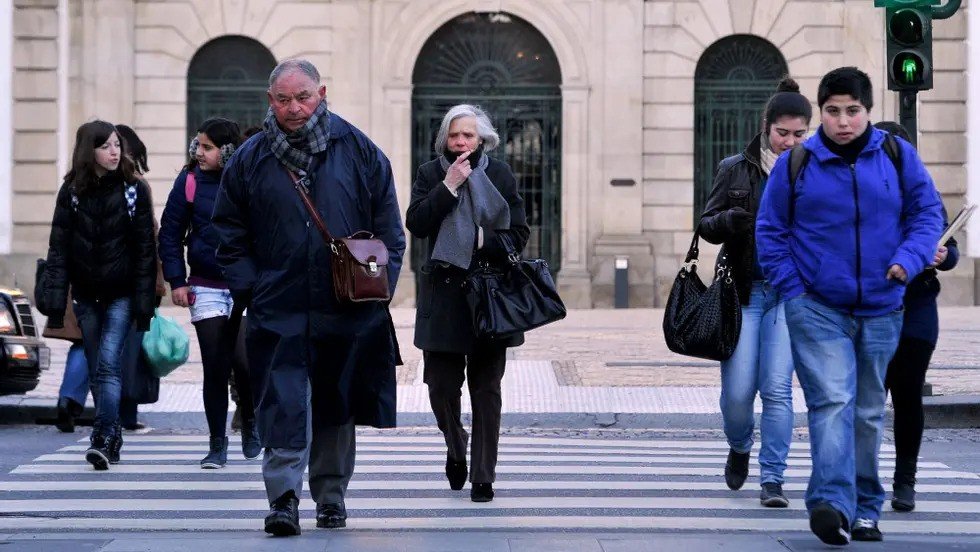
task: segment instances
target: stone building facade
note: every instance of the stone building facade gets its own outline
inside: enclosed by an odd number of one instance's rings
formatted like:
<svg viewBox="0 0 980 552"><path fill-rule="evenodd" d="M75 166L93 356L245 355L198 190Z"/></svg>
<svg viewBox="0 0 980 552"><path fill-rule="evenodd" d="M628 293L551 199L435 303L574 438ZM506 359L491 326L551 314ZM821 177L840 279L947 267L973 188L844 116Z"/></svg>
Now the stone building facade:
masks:
<svg viewBox="0 0 980 552"><path fill-rule="evenodd" d="M858 65L871 74L876 86L874 120L896 118L896 96L885 88L883 11L866 0L353 0L0 0L0 36L13 36L0 47L0 126L12 129L0 138L0 277L31 287L33 260L45 252L55 193L68 162L75 127L96 117L133 126L149 148L150 181L159 210L182 163L194 118L208 111L238 113L233 89L262 104L256 76L277 60L305 56L321 69L332 109L365 130L391 157L403 210L407 205L415 166L426 157L433 113L456 94L490 103L506 138L504 152L517 168L536 224L535 252L553 261L566 301L577 308L612 305L617 261L627 263L630 306L661 306L690 240L693 221L717 157L741 149L740 139L756 129L761 104L779 75L788 71L813 98L821 74L840 65ZM980 44L968 45L968 32L980 24L965 5L952 19L935 22L935 89L920 95L920 149L952 214L968 199L980 201L977 147L968 148L967 135L980 133L980 119L968 111L971 77L980 65ZM944 278L945 303L974 304L980 300L975 258L980 256L980 226L973 224L960 267ZM406 270L396 301L410 305L414 295L411 270ZM711 249L702 248L702 258L710 262ZM239 72L221 73L224 62ZM453 55L469 51L470 58L459 60Z"/></svg>

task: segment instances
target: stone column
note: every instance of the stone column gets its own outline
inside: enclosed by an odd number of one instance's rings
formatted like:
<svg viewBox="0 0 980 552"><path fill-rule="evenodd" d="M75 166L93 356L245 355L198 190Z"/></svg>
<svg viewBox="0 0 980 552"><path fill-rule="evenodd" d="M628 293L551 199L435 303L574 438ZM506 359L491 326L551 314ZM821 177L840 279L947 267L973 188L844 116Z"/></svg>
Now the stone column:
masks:
<svg viewBox="0 0 980 552"><path fill-rule="evenodd" d="M81 95L81 102L74 105L80 111L71 115L77 124L97 117L110 122L132 125L134 121L135 75L135 2L131 0L76 0L78 11L73 14L80 18L76 27L80 35L77 41L78 57L73 60L80 81L76 90Z"/></svg>
<svg viewBox="0 0 980 552"><path fill-rule="evenodd" d="M967 87L968 97L967 101L968 121L966 136L968 141L967 158L968 181L967 197L969 203L980 204L980 86L976 85L980 77L980 9L974 10L967 6L968 29L967 34L968 56L968 81L975 84ZM970 222L967 236L968 254L972 257L980 257L980 215L974 215ZM980 300L980 281L978 281L976 297Z"/></svg>
<svg viewBox="0 0 980 552"><path fill-rule="evenodd" d="M0 5L0 53L0 254L7 254L11 252L12 240L12 190L11 186L13 142L12 126L12 112L13 100L12 87L13 65L13 6L11 0L1 0Z"/></svg>

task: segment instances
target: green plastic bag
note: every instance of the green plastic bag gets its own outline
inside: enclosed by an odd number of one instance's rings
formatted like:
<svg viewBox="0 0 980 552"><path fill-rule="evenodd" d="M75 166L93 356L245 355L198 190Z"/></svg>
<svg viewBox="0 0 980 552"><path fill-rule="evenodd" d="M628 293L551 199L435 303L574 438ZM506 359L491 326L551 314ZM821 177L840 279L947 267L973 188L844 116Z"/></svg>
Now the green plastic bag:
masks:
<svg viewBox="0 0 980 552"><path fill-rule="evenodd" d="M158 308L151 322L149 331L145 333L142 342L142 347L154 375L162 379L188 360L190 339L177 322L171 318L161 316Z"/></svg>

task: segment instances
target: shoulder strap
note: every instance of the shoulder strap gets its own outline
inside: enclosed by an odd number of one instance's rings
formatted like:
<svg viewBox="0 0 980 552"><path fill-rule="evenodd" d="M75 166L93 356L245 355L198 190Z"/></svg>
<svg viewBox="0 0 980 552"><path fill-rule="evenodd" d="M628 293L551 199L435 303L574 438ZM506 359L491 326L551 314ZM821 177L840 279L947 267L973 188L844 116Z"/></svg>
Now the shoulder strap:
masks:
<svg viewBox="0 0 980 552"><path fill-rule="evenodd" d="M794 147L791 151L788 165L790 194L789 211L789 223L792 224L795 216L796 184L812 153L801 144Z"/></svg>
<svg viewBox="0 0 980 552"><path fill-rule="evenodd" d="M317 211L310 198L305 186L292 170L286 168L287 171L294 183L294 188L299 195L308 213L317 227L326 244L335 250L335 240L329 232L324 222Z"/></svg>
<svg viewBox="0 0 980 552"><path fill-rule="evenodd" d="M904 180L903 171L902 150L900 145L894 136L890 133L886 135L883 145L883 148L894 166L898 176L900 189L902 192L904 198Z"/></svg>
<svg viewBox="0 0 980 552"><path fill-rule="evenodd" d="M185 199L188 204L193 204L196 196L196 178L193 170L187 171L185 182Z"/></svg>
<svg viewBox="0 0 980 552"><path fill-rule="evenodd" d="M127 209L130 220L135 218L137 196L137 183L131 183L126 185L125 190L125 196L127 204Z"/></svg>

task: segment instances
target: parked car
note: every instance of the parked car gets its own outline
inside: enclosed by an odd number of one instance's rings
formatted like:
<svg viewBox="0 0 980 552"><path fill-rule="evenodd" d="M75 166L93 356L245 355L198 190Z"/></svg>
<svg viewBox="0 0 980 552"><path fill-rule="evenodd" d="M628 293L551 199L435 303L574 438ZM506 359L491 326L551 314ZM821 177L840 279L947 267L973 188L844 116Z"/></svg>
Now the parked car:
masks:
<svg viewBox="0 0 980 552"><path fill-rule="evenodd" d="M50 351L40 336L41 332L35 321L30 300L18 289L0 287L0 395L25 393L36 388L42 371L48 369L50 364Z"/></svg>

